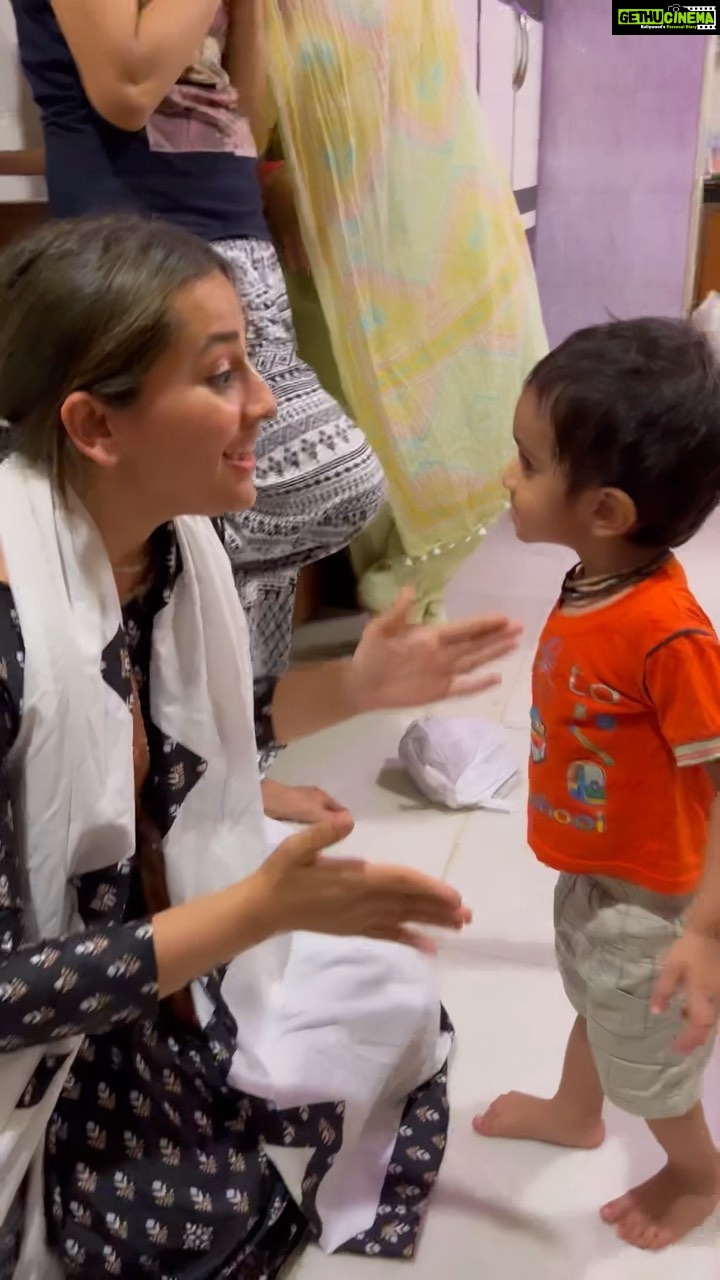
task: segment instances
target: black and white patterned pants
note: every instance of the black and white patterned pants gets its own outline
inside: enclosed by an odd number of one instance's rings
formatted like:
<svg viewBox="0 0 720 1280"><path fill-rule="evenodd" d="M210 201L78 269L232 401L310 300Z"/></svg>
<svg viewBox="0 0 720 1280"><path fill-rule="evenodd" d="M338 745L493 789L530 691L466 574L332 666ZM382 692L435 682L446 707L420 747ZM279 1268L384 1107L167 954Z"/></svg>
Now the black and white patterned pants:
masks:
<svg viewBox="0 0 720 1280"><path fill-rule="evenodd" d="M262 426L257 447L257 502L253 510L226 518L226 542L250 628L253 668L256 677L280 674L287 664L290 650L295 589L299 570L347 546L382 509L386 495L383 471L364 435L321 386L313 370L298 357L289 301L279 260L271 242L247 239L215 243L214 247L232 267L247 318L247 347L250 360L271 389L277 404L277 416Z"/></svg>

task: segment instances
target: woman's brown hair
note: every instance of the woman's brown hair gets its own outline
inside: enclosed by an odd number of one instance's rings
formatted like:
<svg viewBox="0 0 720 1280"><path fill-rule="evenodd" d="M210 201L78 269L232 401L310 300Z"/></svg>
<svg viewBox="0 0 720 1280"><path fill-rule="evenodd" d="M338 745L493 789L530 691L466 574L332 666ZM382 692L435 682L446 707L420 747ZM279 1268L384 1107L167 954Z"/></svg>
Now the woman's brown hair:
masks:
<svg viewBox="0 0 720 1280"><path fill-rule="evenodd" d="M209 245L176 227L129 215L51 222L0 254L0 418L9 423L9 449L62 485L65 432L59 415L64 401L73 391L85 390L113 407L130 406L138 395L145 375L173 339L172 301L180 288L218 271L231 280L228 267Z"/></svg>

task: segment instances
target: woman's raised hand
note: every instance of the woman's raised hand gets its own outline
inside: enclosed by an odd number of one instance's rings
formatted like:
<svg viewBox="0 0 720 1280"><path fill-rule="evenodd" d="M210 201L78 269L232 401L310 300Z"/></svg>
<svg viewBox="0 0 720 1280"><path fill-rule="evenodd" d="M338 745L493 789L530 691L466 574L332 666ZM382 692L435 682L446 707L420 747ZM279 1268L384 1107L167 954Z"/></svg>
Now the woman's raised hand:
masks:
<svg viewBox="0 0 720 1280"><path fill-rule="evenodd" d="M411 619L414 597L411 590L402 591L394 606L367 626L351 662L352 697L359 710L365 711L426 705L440 700L482 692L499 682L499 675L484 669L516 648L522 628L502 616L488 616L445 625L412 625Z"/></svg>

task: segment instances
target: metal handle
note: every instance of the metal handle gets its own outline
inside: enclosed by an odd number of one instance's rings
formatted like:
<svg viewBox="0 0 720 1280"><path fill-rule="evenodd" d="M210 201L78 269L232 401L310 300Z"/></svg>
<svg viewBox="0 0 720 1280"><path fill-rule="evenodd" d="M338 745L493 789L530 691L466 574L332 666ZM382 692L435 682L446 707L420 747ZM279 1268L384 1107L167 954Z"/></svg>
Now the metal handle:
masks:
<svg viewBox="0 0 720 1280"><path fill-rule="evenodd" d="M529 20L524 10L518 4L515 8L517 27L520 38L518 55L513 76L513 88L516 93L522 89L526 81L529 64L530 51Z"/></svg>

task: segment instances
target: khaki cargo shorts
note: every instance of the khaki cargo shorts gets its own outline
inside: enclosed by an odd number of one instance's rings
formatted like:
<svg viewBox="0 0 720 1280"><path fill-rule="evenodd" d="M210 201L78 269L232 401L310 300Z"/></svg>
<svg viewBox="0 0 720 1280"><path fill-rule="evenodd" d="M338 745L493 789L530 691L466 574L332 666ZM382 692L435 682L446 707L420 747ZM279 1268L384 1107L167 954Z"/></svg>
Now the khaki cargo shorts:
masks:
<svg viewBox="0 0 720 1280"><path fill-rule="evenodd" d="M682 918L692 899L658 895L620 880L562 874L555 892L555 928L557 961L566 993L577 1013L587 1021L588 1037L603 1090L608 1100L622 1110L650 1121L684 1115L701 1099L703 1073L712 1052L713 1039L692 1054L679 1054L672 1046L683 1024L677 1006L661 1016L650 1012L650 998L663 956L682 931Z"/></svg>

